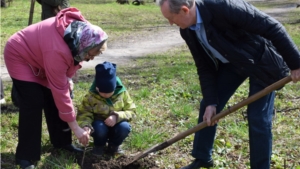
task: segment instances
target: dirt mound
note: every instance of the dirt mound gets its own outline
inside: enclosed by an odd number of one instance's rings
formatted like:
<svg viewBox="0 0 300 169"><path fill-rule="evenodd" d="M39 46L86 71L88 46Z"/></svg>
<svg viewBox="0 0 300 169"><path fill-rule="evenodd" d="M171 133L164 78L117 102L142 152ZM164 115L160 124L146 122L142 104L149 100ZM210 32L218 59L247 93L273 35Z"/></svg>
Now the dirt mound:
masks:
<svg viewBox="0 0 300 169"><path fill-rule="evenodd" d="M83 155L77 155L76 159L81 164L79 164L82 168L80 169L156 169L160 168L156 165L154 160L148 157L138 160L130 164L127 164L132 161L132 157L128 157L124 155L118 156L113 158L110 156L97 157L88 152L85 154L84 161L83 159ZM82 161L83 160L83 165L82 163L81 165Z"/></svg>

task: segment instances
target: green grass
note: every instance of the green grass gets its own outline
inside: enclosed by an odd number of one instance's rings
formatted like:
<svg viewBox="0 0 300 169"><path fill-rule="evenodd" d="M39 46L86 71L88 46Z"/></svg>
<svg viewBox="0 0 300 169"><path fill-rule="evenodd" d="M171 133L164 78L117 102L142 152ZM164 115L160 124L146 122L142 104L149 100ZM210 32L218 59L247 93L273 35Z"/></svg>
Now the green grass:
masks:
<svg viewBox="0 0 300 169"><path fill-rule="evenodd" d="M299 50L300 48L300 23L299 25L300 21L300 19L298 23L299 24L287 25L285 23L285 26L287 30L290 34L294 42L297 44ZM298 11L298 18L300 18L300 15Z"/></svg>
<svg viewBox="0 0 300 169"><path fill-rule="evenodd" d="M154 30L159 27L164 27L169 23L162 17L158 6L154 3L150 3L149 1L144 5L137 6L131 5L120 5L111 0L109 1L84 1L88 3L83 3L77 0L78 1L71 1L71 6L76 8L80 10L85 18L86 19L93 24L100 26L109 36L109 41L112 42L119 38L125 37L133 34L137 35L141 34L145 34L145 30L149 29ZM30 1L18 0L14 0L10 6L6 8L1 8L1 49L3 49L8 38L14 33L24 28L28 25L30 8ZM36 2L35 4L32 24L39 22L41 18L41 6Z"/></svg>
<svg viewBox="0 0 300 169"><path fill-rule="evenodd" d="M144 151L173 137L178 134L196 125L200 100L202 96L194 63L186 45L163 53L155 54L139 58L127 64L118 68L118 74L129 91L137 106L137 118L132 121L132 131L129 137L124 142L123 147L128 154ZM275 107L278 113L273 122L273 145L272 168L277 169L300 169L300 129L299 125L300 111L300 84L290 83L276 93ZM95 4L99 1L87 1L90 3L81 3L77 0L70 3L79 8L86 17L93 23L102 23L101 27L114 39L134 33L130 30L135 30L138 34L146 27L162 26L167 24L154 4L148 3L144 6L137 7L130 5L121 6L112 2ZM214 148L213 156L217 169L249 169L248 125L244 115L246 110L243 108L220 120ZM7 104L1 107L1 168L6 169L14 168L14 154L17 143L18 111L11 103L10 93L11 87L11 81L4 82L5 90L5 97ZM190 154L192 147L193 134L152 155L161 169L177 169L189 163L193 159ZM10 35L26 26L28 22L28 16L23 14L29 12L29 1L15 0L11 6L1 10L1 49ZM73 155L62 152L51 154L51 147L45 121L43 125L42 148L42 159L38 164L38 168L62 168L73 169L80 168ZM79 80L75 85L75 97L74 102L75 106L80 104L94 77L94 70L79 71ZM236 104L247 97L248 85L246 81L229 101L228 105ZM299 32L300 24L284 24L299 48L300 45ZM33 22L38 22L40 17L40 6L36 5L36 9ZM294 11L299 15L299 11Z"/></svg>

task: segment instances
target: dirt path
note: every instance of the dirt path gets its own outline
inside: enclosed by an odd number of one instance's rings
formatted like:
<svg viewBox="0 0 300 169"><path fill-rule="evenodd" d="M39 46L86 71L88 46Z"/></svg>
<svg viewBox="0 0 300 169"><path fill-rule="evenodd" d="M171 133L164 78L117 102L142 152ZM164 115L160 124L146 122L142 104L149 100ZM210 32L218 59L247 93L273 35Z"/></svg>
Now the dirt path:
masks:
<svg viewBox="0 0 300 169"><path fill-rule="evenodd" d="M169 26L167 27L160 28L153 30L149 30L134 36L124 37L113 42L110 44L108 41L108 50L103 53L100 57L96 57L93 61L84 62L83 69L88 68L95 67L95 65L104 61L109 61L115 63L119 65L124 65L134 59L139 57L143 57L149 54L158 52L162 52L166 51L171 48L185 44L179 33L179 28L175 26Z"/></svg>
<svg viewBox="0 0 300 169"><path fill-rule="evenodd" d="M144 33L140 33L134 36L127 37L123 37L119 39L112 42L112 43L108 42L108 50L104 52L100 57L95 57L95 59L88 62L84 62L82 69L94 68L97 64L105 61L109 61L117 64L118 65L124 65L129 62L133 59L138 57L142 57L152 53L158 52L162 52L174 47L183 45L184 42L179 33L178 27L174 26L167 26L169 27L156 28L145 30ZM6 68L4 65L1 65L1 76L3 80L11 80Z"/></svg>
<svg viewBox="0 0 300 169"><path fill-rule="evenodd" d="M297 4L298 6L300 4L300 0L249 0L247 1L255 5L258 4L264 4L264 6L269 6L269 8L264 8L263 11L264 12L273 17L282 23L289 23L294 22L290 20L289 15L290 11L297 8ZM269 4L271 5L268 5ZM300 8L299 9L300 11Z"/></svg>

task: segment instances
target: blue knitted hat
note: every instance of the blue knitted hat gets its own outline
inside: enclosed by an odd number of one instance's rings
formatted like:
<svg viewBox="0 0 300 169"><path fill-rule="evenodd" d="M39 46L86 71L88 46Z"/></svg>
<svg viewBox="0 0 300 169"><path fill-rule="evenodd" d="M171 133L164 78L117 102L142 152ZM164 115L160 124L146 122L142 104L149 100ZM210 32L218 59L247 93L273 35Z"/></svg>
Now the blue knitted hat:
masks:
<svg viewBox="0 0 300 169"><path fill-rule="evenodd" d="M115 64L108 62L104 62L103 64L99 64L95 66L96 74L95 80L96 82L96 86L99 90L99 92L106 93L110 93L114 91L116 87L116 64Z"/></svg>

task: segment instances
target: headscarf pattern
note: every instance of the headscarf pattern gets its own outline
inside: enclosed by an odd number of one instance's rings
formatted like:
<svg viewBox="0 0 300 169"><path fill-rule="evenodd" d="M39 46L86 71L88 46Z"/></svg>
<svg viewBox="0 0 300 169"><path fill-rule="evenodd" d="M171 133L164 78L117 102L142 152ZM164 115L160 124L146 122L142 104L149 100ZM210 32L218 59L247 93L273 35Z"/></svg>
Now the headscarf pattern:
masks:
<svg viewBox="0 0 300 169"><path fill-rule="evenodd" d="M90 24L86 22L78 21L73 21L66 29L64 33L64 39L71 51L74 59L76 61L75 64L82 61L87 54L89 50L98 45L102 42L106 40L107 40L108 37L106 33L99 27L95 25Z"/></svg>

